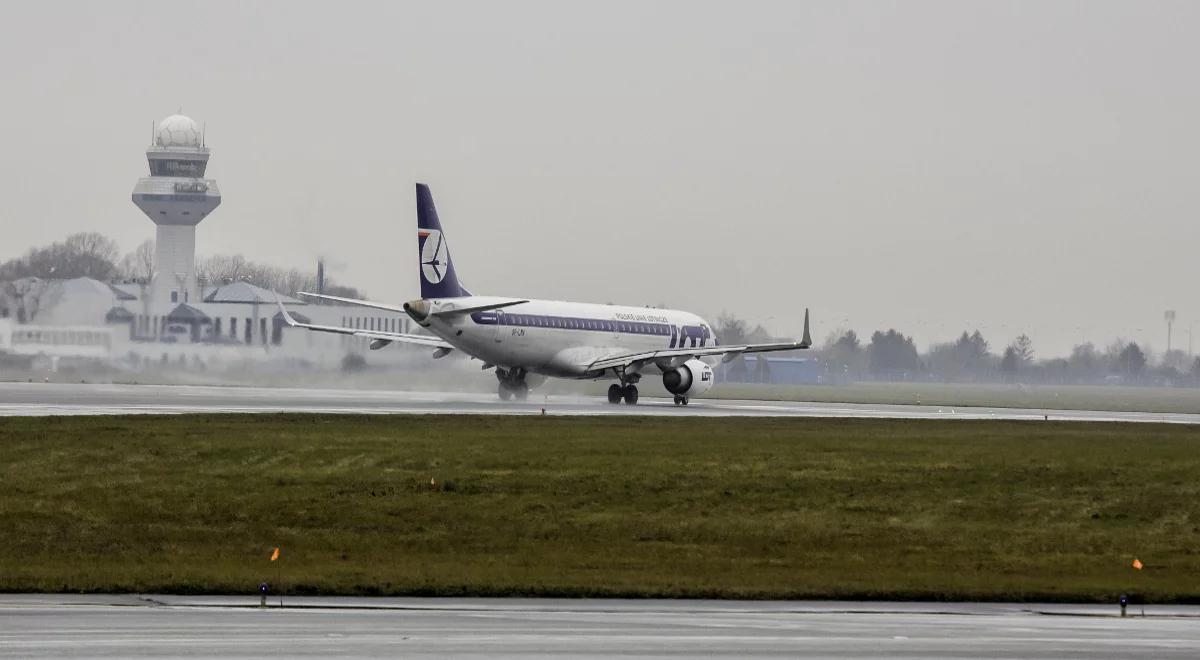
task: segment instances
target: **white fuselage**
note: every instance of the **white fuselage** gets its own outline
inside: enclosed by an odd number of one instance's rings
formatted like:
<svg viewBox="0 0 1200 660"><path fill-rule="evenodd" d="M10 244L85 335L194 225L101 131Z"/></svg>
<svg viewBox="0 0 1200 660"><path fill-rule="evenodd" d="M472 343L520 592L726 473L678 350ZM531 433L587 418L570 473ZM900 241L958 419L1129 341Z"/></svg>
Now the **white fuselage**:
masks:
<svg viewBox="0 0 1200 660"><path fill-rule="evenodd" d="M707 322L695 314L676 310L543 300L530 301L496 310L452 315L432 315L418 323L459 350L486 363L507 369L522 368L532 373L565 378L585 378L597 375L588 371L588 366L596 360L617 355L682 347L716 346L716 338ZM501 303L513 299L488 296L428 300L431 312Z"/></svg>

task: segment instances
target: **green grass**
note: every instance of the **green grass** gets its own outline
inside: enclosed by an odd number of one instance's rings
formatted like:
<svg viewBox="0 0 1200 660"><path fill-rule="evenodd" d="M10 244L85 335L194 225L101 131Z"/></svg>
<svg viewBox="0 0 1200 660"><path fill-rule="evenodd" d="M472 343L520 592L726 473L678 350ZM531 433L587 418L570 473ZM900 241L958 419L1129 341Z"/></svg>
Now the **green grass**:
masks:
<svg viewBox="0 0 1200 660"><path fill-rule="evenodd" d="M247 593L265 578L293 593L682 597L1111 600L1123 590L1144 593L1151 601L1200 602L1200 428L1171 425L789 419L606 418L398 416L211 416L0 419L0 590ZM284 548L278 564L267 559L276 544ZM1139 573L1128 566L1136 555L1148 566Z"/></svg>

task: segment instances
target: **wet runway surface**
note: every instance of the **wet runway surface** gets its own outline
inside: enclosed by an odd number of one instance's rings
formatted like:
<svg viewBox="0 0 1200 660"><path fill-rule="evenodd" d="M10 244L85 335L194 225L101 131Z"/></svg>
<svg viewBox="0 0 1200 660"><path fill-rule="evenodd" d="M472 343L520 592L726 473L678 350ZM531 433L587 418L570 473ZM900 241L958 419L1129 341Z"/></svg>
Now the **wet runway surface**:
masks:
<svg viewBox="0 0 1200 660"><path fill-rule="evenodd" d="M718 658L873 658L882 656L908 658L1194 658L1200 648L1200 607L1151 606L1144 617L1118 618L1116 606L806 602L441 599L290 598L261 610L256 596L237 597L0 595L0 657L264 657L549 658L553 657Z"/></svg>
<svg viewBox="0 0 1200 660"><path fill-rule="evenodd" d="M26 416L59 415L295 412L393 414L540 414L563 415L631 415L748 416L890 418L899 419L980 419L1157 422L1200 424L1200 414L1084 411L873 404L851 404L699 399L684 407L675 406L670 399L644 396L637 405L609 404L601 398L572 395L536 397L522 403L499 401L495 395L433 392L241 387L27 383L0 383L0 416Z"/></svg>

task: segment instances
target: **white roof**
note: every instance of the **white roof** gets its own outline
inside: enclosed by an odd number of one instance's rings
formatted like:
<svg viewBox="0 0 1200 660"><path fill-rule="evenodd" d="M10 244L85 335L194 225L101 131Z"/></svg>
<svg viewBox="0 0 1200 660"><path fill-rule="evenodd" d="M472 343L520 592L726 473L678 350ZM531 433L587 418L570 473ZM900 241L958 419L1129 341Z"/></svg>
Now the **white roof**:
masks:
<svg viewBox="0 0 1200 660"><path fill-rule="evenodd" d="M239 281L219 287L204 297L204 302L217 303L267 303L274 304L277 300L286 304L305 304L304 302L293 297L267 290L249 283Z"/></svg>
<svg viewBox="0 0 1200 660"><path fill-rule="evenodd" d="M93 295L108 298L112 298L116 293L109 285L92 278L86 277L81 277L62 281L61 285L63 293L70 296L85 295Z"/></svg>
<svg viewBox="0 0 1200 660"><path fill-rule="evenodd" d="M124 300L139 300L142 294L142 285L137 283L126 282L110 283L111 288L118 292L118 298Z"/></svg>

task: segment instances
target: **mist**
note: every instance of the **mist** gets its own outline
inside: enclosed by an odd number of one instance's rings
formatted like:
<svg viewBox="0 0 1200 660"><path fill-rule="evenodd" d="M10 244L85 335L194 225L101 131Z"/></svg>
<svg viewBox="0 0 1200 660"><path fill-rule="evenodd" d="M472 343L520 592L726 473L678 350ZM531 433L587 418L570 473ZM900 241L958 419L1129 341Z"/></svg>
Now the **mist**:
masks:
<svg viewBox="0 0 1200 660"><path fill-rule="evenodd" d="M480 293L677 307L715 318L724 309L763 325L774 335L795 335L808 306L819 334L846 327L864 336L893 327L907 334L921 351L977 328L1001 349L1023 333L1034 339L1041 357L1066 356L1083 340L1103 346L1116 337L1165 350L1164 310L1177 308L1176 349L1193 326L1197 200L1192 192L1200 99L1194 79L1200 7L1190 2L825 3L609 3L597 8L547 3L207 3L202 7L156 3L7 3L0 11L0 75L6 89L0 176L5 201L0 261L80 231L99 231L130 252L153 234L153 226L129 201L129 190L143 173L151 123L179 109L203 122L224 204L196 232L200 255L236 254L282 268L313 269L319 256L338 264L337 279L387 301L408 300L416 291L412 183L431 184L462 278Z"/></svg>

